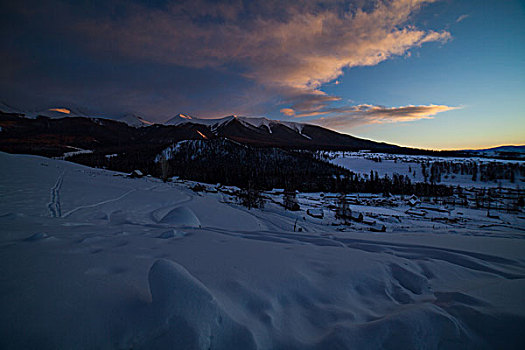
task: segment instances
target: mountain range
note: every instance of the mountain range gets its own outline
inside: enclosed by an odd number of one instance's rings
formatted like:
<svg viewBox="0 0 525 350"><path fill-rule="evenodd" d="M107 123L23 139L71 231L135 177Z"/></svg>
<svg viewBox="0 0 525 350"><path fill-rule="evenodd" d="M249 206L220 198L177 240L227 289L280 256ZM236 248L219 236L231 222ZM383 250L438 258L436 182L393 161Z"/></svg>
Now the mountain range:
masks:
<svg viewBox="0 0 525 350"><path fill-rule="evenodd" d="M507 145L505 146L501 146L490 148L485 149L469 150L467 152L488 157L495 156L499 156L507 154L524 155L525 153L525 145L518 146L512 145Z"/></svg>
<svg viewBox="0 0 525 350"><path fill-rule="evenodd" d="M258 147L276 147L288 149L326 150L347 151L368 150L374 152L439 155L444 156L470 156L503 157L521 159L525 151L525 146L503 146L490 149L440 152L409 148L355 137L311 124L267 119L263 117L247 117L231 115L226 117L211 119L196 118L186 114L178 114L162 123L154 123L136 114L130 113L115 117L95 116L77 109L60 107L41 110L23 111L0 102L0 150L16 153L30 153L55 156L76 150L87 150L116 153L135 149L165 147L183 140L194 140L223 138Z"/></svg>
<svg viewBox="0 0 525 350"><path fill-rule="evenodd" d="M184 140L226 138L234 141L259 147L276 147L292 149L365 150L388 152L410 150L398 146L359 138L337 132L315 125L285 121L278 121L260 117L256 118L231 116L214 119L201 119L182 114L177 115L162 124L150 122L135 114L127 114L117 118L92 117L71 109L57 108L34 112L23 112L4 107L0 114L0 149L18 153L41 153L46 154L50 152L54 155L76 149L93 150L115 149L121 147L127 148L165 146Z"/></svg>

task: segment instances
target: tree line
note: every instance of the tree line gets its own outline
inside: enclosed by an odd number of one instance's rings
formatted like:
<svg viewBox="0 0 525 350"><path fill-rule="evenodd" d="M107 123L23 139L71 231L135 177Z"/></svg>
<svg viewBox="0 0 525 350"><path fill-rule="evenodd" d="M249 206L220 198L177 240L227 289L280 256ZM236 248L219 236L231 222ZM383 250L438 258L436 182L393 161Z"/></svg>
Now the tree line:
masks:
<svg viewBox="0 0 525 350"><path fill-rule="evenodd" d="M219 183L247 189L267 190L280 187L288 191L350 193L358 192L369 193L414 194L420 196L448 196L453 194L453 187L431 183L412 183L409 176L398 175L379 177L376 172L366 177L341 167L322 160L315 156L314 152L285 150L274 148L260 148L249 146L225 139L215 139L213 140L193 140L183 141L161 150L158 146L147 150L139 149L117 155L109 158L99 153L76 155L68 159L82 164L115 170L129 172L138 169L145 173L166 180L174 176L184 179L208 183Z"/></svg>

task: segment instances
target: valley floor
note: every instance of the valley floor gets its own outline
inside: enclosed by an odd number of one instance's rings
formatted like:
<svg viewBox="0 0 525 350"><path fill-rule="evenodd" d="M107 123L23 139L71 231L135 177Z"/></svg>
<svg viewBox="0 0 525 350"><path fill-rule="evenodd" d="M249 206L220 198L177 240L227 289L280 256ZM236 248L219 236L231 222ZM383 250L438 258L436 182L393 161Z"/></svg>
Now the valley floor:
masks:
<svg viewBox="0 0 525 350"><path fill-rule="evenodd" d="M301 212L285 211L279 203L282 197L275 193L265 194L270 201L264 209L247 209L234 203L234 198L223 191L193 192L188 182L164 183L152 178L130 179L106 170L88 168L63 161L38 157L0 153L0 348L85 349L391 349L520 349L525 347L525 223L523 213L496 212L498 218L486 217L486 211L456 208L446 213L427 209L424 216L406 214L410 207L404 204L391 208L374 206L371 199L350 207L374 222L340 225L330 209L330 194L298 194ZM324 218L312 218L305 209L323 209ZM374 233L368 229L384 224L386 232ZM435 217L464 218L449 221Z"/></svg>

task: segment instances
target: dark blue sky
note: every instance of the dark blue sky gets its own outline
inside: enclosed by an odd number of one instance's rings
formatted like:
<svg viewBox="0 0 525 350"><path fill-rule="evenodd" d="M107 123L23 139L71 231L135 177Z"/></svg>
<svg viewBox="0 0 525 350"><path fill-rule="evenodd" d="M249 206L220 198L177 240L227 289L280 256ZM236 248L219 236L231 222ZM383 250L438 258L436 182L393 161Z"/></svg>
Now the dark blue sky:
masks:
<svg viewBox="0 0 525 350"><path fill-rule="evenodd" d="M200 117L218 117L235 114L315 123L355 135L404 145L431 148L470 148L525 143L525 5L523 1L408 0L356 1L329 0L325 1L205 1L58 1L3 1L1 91L1 100L24 110L71 106L93 114L115 116L133 111L153 121L163 121L180 112Z"/></svg>

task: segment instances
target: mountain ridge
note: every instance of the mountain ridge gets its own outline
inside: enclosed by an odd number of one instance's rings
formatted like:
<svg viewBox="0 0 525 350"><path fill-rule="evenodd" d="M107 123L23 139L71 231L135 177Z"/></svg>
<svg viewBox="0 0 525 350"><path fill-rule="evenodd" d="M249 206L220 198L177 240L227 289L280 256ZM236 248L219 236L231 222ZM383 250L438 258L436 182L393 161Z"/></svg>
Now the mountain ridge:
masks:
<svg viewBox="0 0 525 350"><path fill-rule="evenodd" d="M224 138L256 147L273 147L290 149L348 151L357 151L364 150L374 152L450 156L468 156L466 152L456 151L435 151L404 147L392 144L364 139L341 133L312 124L274 120L263 117L248 117L231 115L226 117L211 119L196 118L186 114L178 114L162 123L153 123L135 114L125 114L119 117L91 116L64 107L48 109L41 113L34 112L28 116L22 111L17 111L12 108L7 111L2 112L3 103L0 107L0 149L12 153L27 153L52 156L56 156L74 149L83 149L104 152L115 153L147 148L166 147L181 140Z"/></svg>
<svg viewBox="0 0 525 350"><path fill-rule="evenodd" d="M75 143L76 127L90 131L83 136L90 137L100 143L109 142L105 135L102 142L100 134L106 134L99 126L111 127L111 129L122 129L117 134L124 132L134 134L134 138L143 143L166 144L188 139L203 139L226 138L239 142L261 147L303 148L312 149L357 150L363 149L379 151L386 151L400 148L399 146L358 138L326 129L319 126L296 122L272 120L264 117L240 117L233 115L221 118L209 119L194 118L186 114L178 114L174 117L161 124L151 122L135 114L127 114L115 118L92 116L88 116L70 109L60 107L27 114L22 111L17 111L10 109L6 112L2 112L4 119L11 115L10 123L19 125L16 129L20 138L21 129L32 135L42 133L47 135L51 134L59 136L70 135L69 140L72 144L60 145L66 147L80 147ZM45 127L38 122L39 118L49 119ZM50 130L49 123L56 124L57 131ZM9 130L10 126L4 125L4 133ZM140 130L135 131L127 130L125 126Z"/></svg>
<svg viewBox="0 0 525 350"><path fill-rule="evenodd" d="M525 145L503 145L499 146L482 149L478 149L468 150L470 152L487 152L491 151L504 152L516 152L525 153Z"/></svg>

